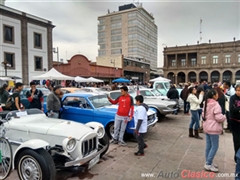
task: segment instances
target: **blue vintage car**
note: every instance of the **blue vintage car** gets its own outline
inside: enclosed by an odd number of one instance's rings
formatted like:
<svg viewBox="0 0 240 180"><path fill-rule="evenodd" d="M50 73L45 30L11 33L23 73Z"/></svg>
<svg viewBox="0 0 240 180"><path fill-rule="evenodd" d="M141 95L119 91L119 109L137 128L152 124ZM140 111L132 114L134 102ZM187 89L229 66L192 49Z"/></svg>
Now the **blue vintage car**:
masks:
<svg viewBox="0 0 240 180"><path fill-rule="evenodd" d="M83 123L86 123L94 121L94 122L98 122L104 125L105 129L111 139L113 137L114 129L114 121L115 115L117 111L118 105L112 105L108 100L106 94L102 94L88 93L82 92L84 93L69 93L64 95L62 99L63 103L62 113L61 114L61 118ZM149 128L154 126L158 120L156 113L153 109L149 109L147 113L148 113L148 126ZM126 127L126 132L132 134L134 130L134 120L128 122L127 129ZM46 112L46 102L44 106Z"/></svg>

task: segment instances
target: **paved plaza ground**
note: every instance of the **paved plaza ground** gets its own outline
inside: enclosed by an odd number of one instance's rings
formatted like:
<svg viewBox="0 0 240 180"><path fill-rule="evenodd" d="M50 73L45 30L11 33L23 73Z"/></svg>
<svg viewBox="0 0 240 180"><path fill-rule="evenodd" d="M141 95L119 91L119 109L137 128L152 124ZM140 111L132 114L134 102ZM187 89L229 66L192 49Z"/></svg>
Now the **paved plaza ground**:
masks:
<svg viewBox="0 0 240 180"><path fill-rule="evenodd" d="M169 115L156 124L154 128L150 130L146 136L146 142L149 146L145 151L145 156L139 157L134 156L133 154L137 149L137 144L130 139L126 147L111 144L109 150L105 156L101 159L99 163L86 172L82 173L78 170L66 171L57 171L57 180L77 180L82 179L105 180L121 180L162 179L209 179L234 180L234 177L218 177L208 178L198 177L202 175L203 176L206 171L204 171L203 166L205 162L204 154L205 148L205 138L204 134L200 134L204 139L200 140L188 137L188 127L190 120L190 116L185 115L181 112L177 115ZM214 161L219 167L219 173L226 173L218 175L222 176L227 176L227 173L234 173L235 169L235 164L233 159L234 155L232 136L230 133L224 133L224 135L220 135L219 149L215 157ZM18 179L16 171L15 170L7 180L16 180ZM217 176L218 174L211 173L204 175ZM193 175L197 172L196 176Z"/></svg>

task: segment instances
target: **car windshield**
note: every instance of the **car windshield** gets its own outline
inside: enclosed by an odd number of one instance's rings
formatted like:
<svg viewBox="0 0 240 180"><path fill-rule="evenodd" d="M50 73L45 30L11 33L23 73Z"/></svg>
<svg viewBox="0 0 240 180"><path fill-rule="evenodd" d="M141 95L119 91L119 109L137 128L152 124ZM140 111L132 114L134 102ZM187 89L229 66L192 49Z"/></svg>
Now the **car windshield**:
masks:
<svg viewBox="0 0 240 180"><path fill-rule="evenodd" d="M162 96L162 94L158 91L156 89L152 89L151 92L156 96Z"/></svg>
<svg viewBox="0 0 240 180"><path fill-rule="evenodd" d="M164 82L165 87L168 89L170 89L170 82Z"/></svg>
<svg viewBox="0 0 240 180"><path fill-rule="evenodd" d="M111 104L108 99L106 95L99 95L95 96L89 97L89 99L92 104L95 108L98 108L111 105Z"/></svg>
<svg viewBox="0 0 240 180"><path fill-rule="evenodd" d="M6 119L9 120L13 117L17 118L18 117L30 115L37 114L43 114L43 112L41 110L37 109L25 109L27 110L19 111L18 110L9 112L6 116Z"/></svg>

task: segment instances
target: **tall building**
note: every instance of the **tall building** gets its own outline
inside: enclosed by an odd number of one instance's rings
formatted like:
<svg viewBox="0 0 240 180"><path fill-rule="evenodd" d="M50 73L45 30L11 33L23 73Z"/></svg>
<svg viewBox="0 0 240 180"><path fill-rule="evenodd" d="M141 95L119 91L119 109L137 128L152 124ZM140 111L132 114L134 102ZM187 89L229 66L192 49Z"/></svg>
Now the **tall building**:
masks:
<svg viewBox="0 0 240 180"><path fill-rule="evenodd" d="M52 66L53 59L52 48L52 31L54 27L51 21L46 20L6 6L4 5L4 1L1 0L0 7L0 63L3 66L0 66L0 76L16 76L22 78L22 82L25 84L28 84L32 76L40 75L49 70Z"/></svg>
<svg viewBox="0 0 240 180"><path fill-rule="evenodd" d="M104 57L109 57L109 61L105 66L112 66L111 61L111 57L117 55L123 55L128 58L134 59L145 60L150 61L150 66L152 71L157 71L157 59L158 61L157 52L157 48L158 32L157 25L155 24L153 15L148 12L143 8L141 3L137 5L131 4L119 6L119 11L115 12L110 12L106 15L98 17L98 43L99 47L97 59Z"/></svg>
<svg viewBox="0 0 240 180"><path fill-rule="evenodd" d="M172 47L164 47L164 66L163 68L164 72L164 76L171 80L175 83L192 82L198 82L205 81L209 82L230 81L234 83L238 80L240 80L240 41L235 41L235 38L230 42L211 43L209 39L209 43L205 43L193 45L180 46Z"/></svg>

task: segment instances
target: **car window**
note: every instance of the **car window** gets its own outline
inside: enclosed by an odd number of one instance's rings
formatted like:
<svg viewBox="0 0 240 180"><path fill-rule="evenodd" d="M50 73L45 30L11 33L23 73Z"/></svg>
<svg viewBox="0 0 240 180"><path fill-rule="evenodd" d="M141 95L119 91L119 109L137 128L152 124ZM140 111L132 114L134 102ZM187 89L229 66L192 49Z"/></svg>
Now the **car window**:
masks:
<svg viewBox="0 0 240 180"><path fill-rule="evenodd" d="M99 96L95 96L89 97L89 99L93 106L96 108L107 106L111 105L111 104L108 99L106 95L97 95Z"/></svg>
<svg viewBox="0 0 240 180"><path fill-rule="evenodd" d="M162 83L163 82L159 83L156 83L156 89L164 89L164 87Z"/></svg>
<svg viewBox="0 0 240 180"><path fill-rule="evenodd" d="M76 97L72 96L70 97L66 97L63 102L63 105L67 106L76 107L82 108L85 109L92 109L90 105L86 100L87 99L80 97Z"/></svg>
<svg viewBox="0 0 240 180"><path fill-rule="evenodd" d="M151 91L154 95L158 96L162 96L162 94L158 91L156 89L152 89Z"/></svg>
<svg viewBox="0 0 240 180"><path fill-rule="evenodd" d="M145 90L145 96L154 96L151 92L147 90L146 92Z"/></svg>

